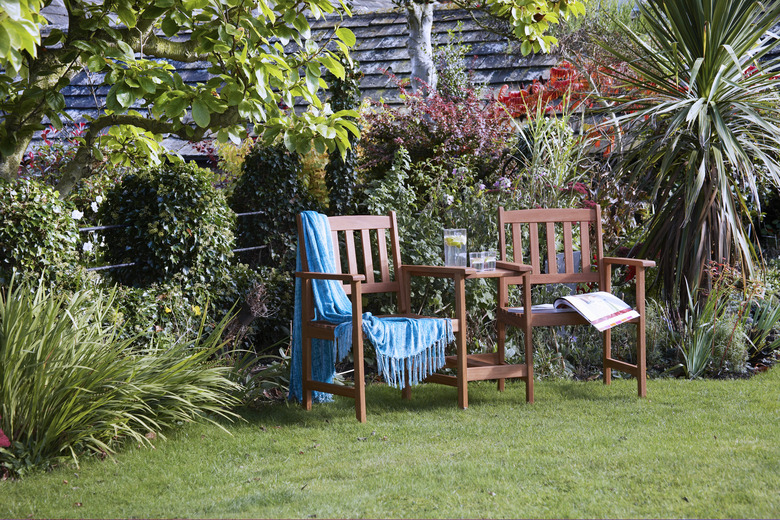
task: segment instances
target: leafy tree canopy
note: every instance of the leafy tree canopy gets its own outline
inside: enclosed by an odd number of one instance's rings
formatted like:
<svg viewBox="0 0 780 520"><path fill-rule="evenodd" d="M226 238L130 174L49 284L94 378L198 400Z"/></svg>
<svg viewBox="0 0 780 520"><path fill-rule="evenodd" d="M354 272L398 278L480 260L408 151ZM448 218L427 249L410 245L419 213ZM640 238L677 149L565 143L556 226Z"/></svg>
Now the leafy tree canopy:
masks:
<svg viewBox="0 0 780 520"><path fill-rule="evenodd" d="M358 134L356 126L344 117L355 113L348 111L334 112L317 97L327 86L321 76L323 68L343 79L345 67L326 46L347 52L356 39L347 28L337 28L329 40L313 41L307 16L318 18L336 8L327 0L70 0L65 2L68 24L63 30L50 25L39 12L53 0L0 0L0 164L0 176L12 180L35 131L42 129L46 120L59 129L67 117L62 89L85 68L108 89L104 110L89 124L79 151L65 170L58 189L65 195L80 178L89 175L91 163L104 159L100 150L116 150L112 162L128 161L124 144L131 138L150 160L159 160L161 134L173 134L185 140L199 141L209 129L222 141L245 137L248 123L269 141L280 135L289 149L304 152L313 146L319 151L339 149L343 153L349 146L349 133ZM169 62L206 62L212 78L201 84L186 84ZM290 108L298 98L308 103L307 111L297 114Z"/></svg>
<svg viewBox="0 0 780 520"><path fill-rule="evenodd" d="M557 42L556 38L548 33L552 25L558 24L562 21L585 14L585 4L589 0L452 0L455 5L472 10L481 10L486 11L496 18L509 23L511 32L514 37L521 41L521 51L524 56L531 53L550 52Z"/></svg>

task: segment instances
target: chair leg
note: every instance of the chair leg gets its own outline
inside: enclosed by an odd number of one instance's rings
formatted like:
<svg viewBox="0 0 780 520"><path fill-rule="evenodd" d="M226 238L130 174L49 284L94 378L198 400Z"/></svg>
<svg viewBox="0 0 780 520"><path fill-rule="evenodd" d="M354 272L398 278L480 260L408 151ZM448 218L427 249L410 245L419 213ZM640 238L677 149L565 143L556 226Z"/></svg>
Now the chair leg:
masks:
<svg viewBox="0 0 780 520"><path fill-rule="evenodd" d="M637 375L638 393L639 397L647 397L646 376L646 348L645 325L645 319L643 314L637 324Z"/></svg>
<svg viewBox="0 0 780 520"><path fill-rule="evenodd" d="M530 404L534 403L534 372L533 368L534 364L533 357L533 345L532 328L528 327L524 332L525 353L526 375L526 401Z"/></svg>
<svg viewBox="0 0 780 520"><path fill-rule="evenodd" d="M505 360L505 351L506 329L506 325L502 322L497 322L497 348L498 364L504 364ZM501 378L497 380L497 388L499 392L503 392L505 389L505 378Z"/></svg>
<svg viewBox="0 0 780 520"><path fill-rule="evenodd" d="M365 374L362 335L357 341L353 341L354 380L355 402L356 417L359 422L366 423L366 409L365 386Z"/></svg>
<svg viewBox="0 0 780 520"><path fill-rule="evenodd" d="M611 371L612 369L608 367L608 362L611 358L611 330L607 330L602 333L603 350L603 380L605 385L611 385Z"/></svg>
<svg viewBox="0 0 780 520"><path fill-rule="evenodd" d="M409 382L409 376L410 362L406 360L405 365L405 383L401 393L402 399L407 400L411 400L411 386Z"/></svg>
<svg viewBox="0 0 780 520"><path fill-rule="evenodd" d="M312 410L312 391L310 388L309 383L312 379L312 341L311 337L303 336L302 341L302 404L305 410Z"/></svg>

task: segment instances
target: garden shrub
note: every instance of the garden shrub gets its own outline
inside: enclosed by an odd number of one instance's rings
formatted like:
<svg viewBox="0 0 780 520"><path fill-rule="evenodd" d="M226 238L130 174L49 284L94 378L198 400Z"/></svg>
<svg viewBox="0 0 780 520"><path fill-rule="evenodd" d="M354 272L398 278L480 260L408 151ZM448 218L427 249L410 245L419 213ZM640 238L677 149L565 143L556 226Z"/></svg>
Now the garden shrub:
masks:
<svg viewBox="0 0 780 520"><path fill-rule="evenodd" d="M36 180L21 180L14 182L0 180L0 214L2 218L0 225L0 285L7 285L14 271L19 271L21 276L36 278L42 276L68 285L74 277L78 278L84 273L77 273L78 250L77 245L79 241L78 222L80 214L71 202L60 200L57 192L50 186Z"/></svg>
<svg viewBox="0 0 780 520"><path fill-rule="evenodd" d="M184 165L165 165L155 169L141 171L125 176L122 181L108 192L100 209L100 219L104 225L121 225L125 227L105 231L106 259L112 264L136 263L135 265L112 270L112 276L123 284L141 286L172 279L177 273L182 273L195 283L208 281L223 272L232 256L234 216L226 204L224 195L212 186L213 174L192 164Z"/></svg>
<svg viewBox="0 0 780 520"><path fill-rule="evenodd" d="M236 316L248 303L257 287L263 282L256 272L244 264L236 264L223 269L207 282L197 282L182 274L178 274L168 280L157 282L144 286L119 286L116 306L124 337L134 337L133 346L143 346L152 338L168 337L190 340L198 333L201 323L205 332L209 334L223 318ZM231 345L236 348L254 349L257 334L265 320L254 320Z"/></svg>
<svg viewBox="0 0 780 520"><path fill-rule="evenodd" d="M359 145L360 170L369 180L382 178L383 174L389 167L397 150L402 147L406 149L413 164L430 158L451 172L456 158L466 158L476 177L489 184L493 182L504 160L506 151L513 139L511 119L505 111L490 103L486 103L472 90L467 92L463 98L449 99L436 92L423 92L413 93L402 88L405 105L403 109L395 110L385 106L363 111L361 125L364 130ZM421 186L417 192L424 196L424 191Z"/></svg>
<svg viewBox="0 0 780 520"><path fill-rule="evenodd" d="M29 286L18 285L0 293L0 401L2 405L0 428L10 440L8 447L0 448L0 465L13 475L21 476L34 470L45 469L71 458L76 464L83 455L106 456L127 440L140 445L149 445L155 436L163 437L166 430L187 421L236 417L229 409L239 402L234 394L240 387L230 379L230 368L215 364L212 360L221 347L221 338L226 319L218 324L210 336L199 332L191 342L167 338L161 342L151 342L141 351L129 350L132 339L121 339L118 315L114 306L116 293L97 290L83 290L68 296L41 283L35 291Z"/></svg>
<svg viewBox="0 0 780 520"><path fill-rule="evenodd" d="M298 213L305 210L315 209L319 206L308 193L301 179L301 163L297 154L290 152L281 143L267 148L258 143L246 157L241 176L237 182L230 200L230 206L236 213L249 212L259 212L259 214L240 218L238 225L237 237L238 247L266 246L259 257L260 265L274 266L289 270L294 269L297 230L295 218Z"/></svg>

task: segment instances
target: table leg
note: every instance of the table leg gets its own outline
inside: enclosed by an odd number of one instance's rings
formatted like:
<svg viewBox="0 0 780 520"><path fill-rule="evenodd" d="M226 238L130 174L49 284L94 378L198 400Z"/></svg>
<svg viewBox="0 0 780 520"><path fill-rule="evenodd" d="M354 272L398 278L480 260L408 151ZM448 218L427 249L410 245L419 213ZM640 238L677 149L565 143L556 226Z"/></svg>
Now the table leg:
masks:
<svg viewBox="0 0 780 520"><path fill-rule="evenodd" d="M464 409L468 409L468 390L467 367L467 328L466 315L465 292L465 280L463 276L456 276L454 282L455 288L455 313L459 326L459 330L456 335L456 339L458 370L457 377L458 403L459 408Z"/></svg>

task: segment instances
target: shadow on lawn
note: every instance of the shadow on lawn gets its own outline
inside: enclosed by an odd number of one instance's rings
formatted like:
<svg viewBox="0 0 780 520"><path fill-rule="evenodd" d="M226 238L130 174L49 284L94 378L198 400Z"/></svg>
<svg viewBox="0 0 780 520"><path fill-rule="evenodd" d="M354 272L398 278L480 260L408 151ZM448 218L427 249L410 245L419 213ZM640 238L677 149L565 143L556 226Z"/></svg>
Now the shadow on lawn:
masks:
<svg viewBox="0 0 780 520"><path fill-rule="evenodd" d="M400 391L383 384L371 384L366 387L367 410L370 424L372 415L376 419L389 415L424 412L447 413L457 410L457 396L455 388L432 384L425 384L412 388L412 400L402 400ZM292 401L264 405L260 407L243 409L241 416L251 424L272 424L276 426L307 426L317 427L332 421L354 420L354 400L336 396L332 403L314 403L311 411L304 410L299 403ZM536 382L538 393L536 397L537 404L543 404L545 400L556 401L628 402L637 400L633 379L624 384L618 381L606 387L599 382L588 383L579 381ZM505 392L498 392L494 382L481 382L469 385L469 409L477 409L502 403L533 407L525 402L525 383L507 381Z"/></svg>

